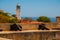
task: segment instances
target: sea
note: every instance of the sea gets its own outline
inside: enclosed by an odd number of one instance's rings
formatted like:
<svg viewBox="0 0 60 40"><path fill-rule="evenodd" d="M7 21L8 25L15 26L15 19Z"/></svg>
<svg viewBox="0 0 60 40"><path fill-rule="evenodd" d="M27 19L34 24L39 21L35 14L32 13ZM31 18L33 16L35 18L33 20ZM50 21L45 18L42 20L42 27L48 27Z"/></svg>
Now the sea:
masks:
<svg viewBox="0 0 60 40"><path fill-rule="evenodd" d="M52 22L56 22L56 18L50 17L51 21ZM34 20L35 20L39 17L28 17L31 18ZM21 17L22 19L26 17Z"/></svg>

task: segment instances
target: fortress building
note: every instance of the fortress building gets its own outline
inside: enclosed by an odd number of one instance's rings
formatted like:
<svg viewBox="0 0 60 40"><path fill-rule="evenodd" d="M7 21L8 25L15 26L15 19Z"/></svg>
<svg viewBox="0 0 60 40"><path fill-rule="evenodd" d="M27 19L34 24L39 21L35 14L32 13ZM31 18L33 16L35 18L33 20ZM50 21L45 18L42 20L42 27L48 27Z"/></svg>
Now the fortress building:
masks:
<svg viewBox="0 0 60 40"><path fill-rule="evenodd" d="M21 19L20 14L20 4L18 3L16 7L16 15L17 19Z"/></svg>
<svg viewBox="0 0 60 40"><path fill-rule="evenodd" d="M58 22L59 24L60 20L60 16L57 16L56 18L56 22Z"/></svg>

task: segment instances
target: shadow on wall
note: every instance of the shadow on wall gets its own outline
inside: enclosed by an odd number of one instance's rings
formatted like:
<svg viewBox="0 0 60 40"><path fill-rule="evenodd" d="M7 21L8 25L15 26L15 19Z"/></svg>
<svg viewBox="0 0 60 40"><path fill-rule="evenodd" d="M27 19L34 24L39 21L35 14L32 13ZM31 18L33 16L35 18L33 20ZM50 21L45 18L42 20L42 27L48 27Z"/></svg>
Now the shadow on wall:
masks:
<svg viewBox="0 0 60 40"><path fill-rule="evenodd" d="M38 29L39 30L50 30L44 26L46 25L42 23L43 24L39 24Z"/></svg>

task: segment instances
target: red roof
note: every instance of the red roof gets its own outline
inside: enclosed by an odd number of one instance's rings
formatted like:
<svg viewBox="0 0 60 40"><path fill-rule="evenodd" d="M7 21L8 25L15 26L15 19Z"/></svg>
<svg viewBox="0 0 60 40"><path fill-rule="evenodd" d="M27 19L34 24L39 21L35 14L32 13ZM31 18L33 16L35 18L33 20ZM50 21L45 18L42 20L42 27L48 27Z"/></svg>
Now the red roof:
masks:
<svg viewBox="0 0 60 40"><path fill-rule="evenodd" d="M24 22L21 24L40 24L44 22L33 21L31 22Z"/></svg>

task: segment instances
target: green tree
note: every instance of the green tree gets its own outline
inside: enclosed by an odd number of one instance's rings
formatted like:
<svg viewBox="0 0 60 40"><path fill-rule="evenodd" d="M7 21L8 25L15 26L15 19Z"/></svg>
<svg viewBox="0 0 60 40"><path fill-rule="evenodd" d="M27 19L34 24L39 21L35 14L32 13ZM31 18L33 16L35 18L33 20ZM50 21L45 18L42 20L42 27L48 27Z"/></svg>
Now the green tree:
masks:
<svg viewBox="0 0 60 40"><path fill-rule="evenodd" d="M37 21L42 22L51 22L50 18L45 16L41 16L39 17L38 17Z"/></svg>
<svg viewBox="0 0 60 40"><path fill-rule="evenodd" d="M10 13L4 12L0 12L0 23L17 23L18 21L18 20L15 16L15 15L10 16ZM12 16L13 16L13 17L12 18Z"/></svg>
<svg viewBox="0 0 60 40"><path fill-rule="evenodd" d="M0 12L0 16L1 14L5 16L10 17L10 13L6 12Z"/></svg>
<svg viewBox="0 0 60 40"><path fill-rule="evenodd" d="M12 23L17 23L21 21L18 19L17 20L16 14L11 15L12 17L12 19L11 17L9 22Z"/></svg>
<svg viewBox="0 0 60 40"><path fill-rule="evenodd" d="M1 23L5 23L9 21L10 15L9 17L9 13L1 12L0 13L0 21Z"/></svg>
<svg viewBox="0 0 60 40"><path fill-rule="evenodd" d="M12 17L16 18L16 14L13 14Z"/></svg>
<svg viewBox="0 0 60 40"><path fill-rule="evenodd" d="M14 18L10 18L9 21L9 23L18 23L18 19Z"/></svg>

